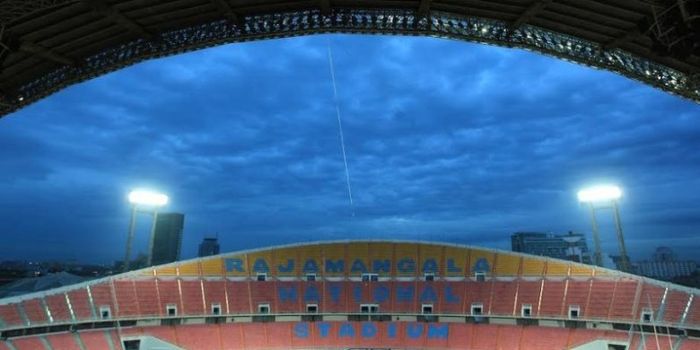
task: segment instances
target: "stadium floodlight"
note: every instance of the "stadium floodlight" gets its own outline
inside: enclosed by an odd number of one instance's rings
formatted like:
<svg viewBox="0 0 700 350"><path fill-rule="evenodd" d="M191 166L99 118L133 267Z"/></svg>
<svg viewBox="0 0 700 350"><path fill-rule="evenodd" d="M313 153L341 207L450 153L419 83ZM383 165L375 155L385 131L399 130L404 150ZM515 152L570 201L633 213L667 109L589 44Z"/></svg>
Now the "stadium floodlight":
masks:
<svg viewBox="0 0 700 350"><path fill-rule="evenodd" d="M153 217L150 236L149 244L148 265L151 266L156 224L158 215L158 208L166 205L169 201L168 195L148 190L133 190L128 195L128 199L132 206L131 211L131 215L126 246L126 251L123 268L124 273L128 271L130 262L131 248L134 234L136 217L137 211L143 211L145 206L148 208L147 212L152 213Z"/></svg>
<svg viewBox="0 0 700 350"><path fill-rule="evenodd" d="M129 202L136 205L157 206L163 206L167 204L169 200L167 195L151 191L145 190L135 190L130 192L128 196Z"/></svg>
<svg viewBox="0 0 700 350"><path fill-rule="evenodd" d="M619 212L618 201L622 195L622 191L618 186L610 185L600 185L581 190L576 194L580 203L587 203L590 209L595 249L595 264L601 266L602 264L602 257L598 226L596 216L596 207L608 208L612 208L617 237L620 251L620 269L626 272L630 272L630 267L629 258L627 254Z"/></svg>
<svg viewBox="0 0 700 350"><path fill-rule="evenodd" d="M601 185L592 187L579 191L577 195L580 202L584 202L588 203L595 202L600 202L613 201L617 200L622 197L622 192L620 188L616 186L608 185Z"/></svg>

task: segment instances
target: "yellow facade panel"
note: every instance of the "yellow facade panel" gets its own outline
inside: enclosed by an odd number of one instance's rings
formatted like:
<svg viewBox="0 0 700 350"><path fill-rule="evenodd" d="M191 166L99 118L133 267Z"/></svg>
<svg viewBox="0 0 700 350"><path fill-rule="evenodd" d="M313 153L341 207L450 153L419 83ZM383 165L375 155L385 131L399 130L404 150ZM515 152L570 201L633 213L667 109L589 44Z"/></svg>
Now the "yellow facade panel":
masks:
<svg viewBox="0 0 700 350"><path fill-rule="evenodd" d="M560 277L567 276L568 274L569 264L565 263L550 261L547 262L546 272L546 276L548 277L552 276L553 277Z"/></svg>
<svg viewBox="0 0 700 350"><path fill-rule="evenodd" d="M433 273L439 276L443 276L443 270L442 266L444 247L439 245L423 244L419 246L419 266L418 264L419 273Z"/></svg>
<svg viewBox="0 0 700 350"><path fill-rule="evenodd" d="M368 249L368 243L364 242L360 243L351 243L346 245L347 253L347 269L349 272L349 276L358 276L364 273L370 272L371 267L370 265Z"/></svg>
<svg viewBox="0 0 700 350"><path fill-rule="evenodd" d="M518 276L519 272L521 258L520 256L504 253L497 254L495 272L494 270L494 275L507 277Z"/></svg>
<svg viewBox="0 0 700 350"><path fill-rule="evenodd" d="M329 244L323 245L323 259L321 267L325 276L332 277L341 277L346 276L347 272L349 271L351 262L347 261L346 254L346 248L347 244L337 243Z"/></svg>
<svg viewBox="0 0 700 350"><path fill-rule="evenodd" d="M418 270L417 266L418 256L418 245L414 243L396 243L394 247L394 253L396 268L396 276L403 277L416 276Z"/></svg>
<svg viewBox="0 0 700 350"><path fill-rule="evenodd" d="M526 257L522 258L522 264L521 275L527 277L541 277L544 272L545 261L541 259Z"/></svg>
<svg viewBox="0 0 700 350"><path fill-rule="evenodd" d="M295 247L291 248L283 248L273 251L273 255L274 265L271 267L277 277L298 277L303 265L303 261L299 257L299 249Z"/></svg>
<svg viewBox="0 0 700 350"><path fill-rule="evenodd" d="M199 263L200 262L197 261L193 262L189 262L181 264L178 266L179 274L180 276L187 277L197 277L200 275L199 270Z"/></svg>
<svg viewBox="0 0 700 350"><path fill-rule="evenodd" d="M572 264L571 267L570 274L571 276L584 277L589 277L592 275L593 269L590 267L576 264Z"/></svg>
<svg viewBox="0 0 700 350"><path fill-rule="evenodd" d="M493 252L489 251L472 249L470 253L469 270L471 275L477 272L483 272L489 274L493 274L494 262L494 258L495 254Z"/></svg>
<svg viewBox="0 0 700 350"><path fill-rule="evenodd" d="M310 246L302 246L294 248L298 257L298 262L301 274L304 275L310 273L322 274L324 268L323 261L323 248L327 245L312 245Z"/></svg>
<svg viewBox="0 0 700 350"><path fill-rule="evenodd" d="M159 276L176 276L177 272L176 267L172 265L168 265L168 266L156 269L156 275Z"/></svg>
<svg viewBox="0 0 700 350"><path fill-rule="evenodd" d="M381 276L391 276L394 270L393 257L393 244L391 243L370 242L368 246L368 253L371 266L370 268L371 272L377 273Z"/></svg>
<svg viewBox="0 0 700 350"><path fill-rule="evenodd" d="M467 265L469 261L469 250L465 248L451 247L445 247L444 253L444 257L445 265L443 274L448 277L463 277L468 274L469 269Z"/></svg>
<svg viewBox="0 0 700 350"><path fill-rule="evenodd" d="M258 251L247 254L247 270L250 276L257 276L258 273L266 273L270 276L274 276L272 267L274 263L273 258L272 250L267 249L267 250Z"/></svg>
<svg viewBox="0 0 700 350"><path fill-rule="evenodd" d="M223 264L225 273L227 276L238 277L245 277L249 276L248 271L247 263L245 254L240 254L236 255L230 255L223 257Z"/></svg>
<svg viewBox="0 0 700 350"><path fill-rule="evenodd" d="M201 264L202 276L221 276L223 273L223 264L222 259L217 257L217 258L202 259Z"/></svg>

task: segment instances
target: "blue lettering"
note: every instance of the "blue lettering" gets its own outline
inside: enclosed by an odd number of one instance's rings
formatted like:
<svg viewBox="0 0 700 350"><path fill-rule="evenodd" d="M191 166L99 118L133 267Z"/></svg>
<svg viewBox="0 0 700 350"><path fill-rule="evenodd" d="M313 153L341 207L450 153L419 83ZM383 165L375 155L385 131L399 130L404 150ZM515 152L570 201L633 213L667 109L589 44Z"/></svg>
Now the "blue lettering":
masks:
<svg viewBox="0 0 700 350"><path fill-rule="evenodd" d="M355 334L354 329L351 324L347 323L344 323L340 325L339 333L339 337L341 338L345 337L354 338Z"/></svg>
<svg viewBox="0 0 700 350"><path fill-rule="evenodd" d="M228 272L238 271L239 272L244 272L242 259L238 258L235 258L231 259L227 259L225 260L226 270Z"/></svg>
<svg viewBox="0 0 700 350"><path fill-rule="evenodd" d="M344 272L344 260L340 259L339 259L334 262L333 260L327 259L326 262L325 266L326 272L331 272L340 273Z"/></svg>
<svg viewBox="0 0 700 350"><path fill-rule="evenodd" d="M474 272L489 272L490 270L490 265L487 259L485 258L479 258L475 263L472 268L473 273Z"/></svg>
<svg viewBox="0 0 700 350"><path fill-rule="evenodd" d="M449 303L455 303L459 302L459 296L453 294L452 287L450 286L446 286L444 290L445 298L445 300Z"/></svg>
<svg viewBox="0 0 700 350"><path fill-rule="evenodd" d="M361 333L363 338L374 338L377 332L377 330L376 325L370 322L366 322L362 324Z"/></svg>
<svg viewBox="0 0 700 350"><path fill-rule="evenodd" d="M319 322L318 325L318 332L321 336L321 338L327 338L331 331L331 324L327 322Z"/></svg>
<svg viewBox="0 0 700 350"><path fill-rule="evenodd" d="M373 272L379 272L384 271L382 272L390 273L391 271L391 261L387 259L385 260L374 260L373 263Z"/></svg>
<svg viewBox="0 0 700 350"><path fill-rule="evenodd" d="M303 268L303 272L308 273L306 272L313 273L318 272L318 266L315 260L311 259L307 259L305 263Z"/></svg>
<svg viewBox="0 0 700 350"><path fill-rule="evenodd" d="M389 299L390 293L390 291L388 287L381 285L380 286L376 286L373 290L373 301L377 303L381 303Z"/></svg>
<svg viewBox="0 0 700 350"><path fill-rule="evenodd" d="M294 329L294 333L296 337L303 338L307 338L309 335L308 323L296 323Z"/></svg>
<svg viewBox="0 0 700 350"><path fill-rule="evenodd" d="M388 337L391 338L396 338L397 334L397 327L395 323L390 323L388 326Z"/></svg>
<svg viewBox="0 0 700 350"><path fill-rule="evenodd" d="M338 304L340 299L341 290L340 286L336 285L332 285L331 284L330 289L331 298L334 304Z"/></svg>
<svg viewBox="0 0 700 350"><path fill-rule="evenodd" d="M305 291L304 296L304 301L308 302L311 301L316 301L316 302L320 301L320 294L317 287L313 285L308 285Z"/></svg>
<svg viewBox="0 0 700 350"><path fill-rule="evenodd" d="M447 271L450 272L462 272L462 268L455 265L455 263L454 259L447 259Z"/></svg>
<svg viewBox="0 0 700 350"><path fill-rule="evenodd" d="M436 260L432 258L425 260L423 264L423 272L437 272L438 270L438 268Z"/></svg>
<svg viewBox="0 0 700 350"><path fill-rule="evenodd" d="M366 273L367 271L367 269L363 261L359 259L357 259L352 263L351 272L357 272Z"/></svg>
<svg viewBox="0 0 700 350"><path fill-rule="evenodd" d="M420 296L420 300L421 302L425 302L429 301L436 302L437 300L437 294L432 286L429 285L424 287L422 291Z"/></svg>
<svg viewBox="0 0 700 350"><path fill-rule="evenodd" d="M256 272L269 272L269 268L267 263L264 259L260 258L257 258L252 269Z"/></svg>
<svg viewBox="0 0 700 350"><path fill-rule="evenodd" d="M355 302L361 302L362 300L362 289L360 285L356 284L354 285L353 286L353 295Z"/></svg>
<svg viewBox="0 0 700 350"><path fill-rule="evenodd" d="M411 323L407 325L407 333L409 337L409 338L414 339L420 338L423 332L423 325L421 324Z"/></svg>
<svg viewBox="0 0 700 350"><path fill-rule="evenodd" d="M294 260L290 259L288 259L286 265L279 265L278 267L278 271L281 272L285 273L288 272L292 272L294 268L295 262Z"/></svg>
<svg viewBox="0 0 700 350"><path fill-rule="evenodd" d="M397 286L396 297L398 302L405 301L411 301L414 297L414 286Z"/></svg>
<svg viewBox="0 0 700 350"><path fill-rule="evenodd" d="M428 327L428 335L427 335L429 339L433 339L437 338L442 339L448 339L449 325L445 324L437 325L439 324L429 324Z"/></svg>
<svg viewBox="0 0 700 350"><path fill-rule="evenodd" d="M399 272L406 273L415 272L415 262L413 259L409 258L405 258L400 260L397 264L397 268Z"/></svg>
<svg viewBox="0 0 700 350"><path fill-rule="evenodd" d="M297 296L297 291L296 287L286 287L280 286L278 289L278 296L280 301L282 302L289 301L296 302Z"/></svg>
<svg viewBox="0 0 700 350"><path fill-rule="evenodd" d="M330 332L331 324L330 324L326 322L319 322L318 325L319 333L322 338L324 338L328 337Z"/></svg>

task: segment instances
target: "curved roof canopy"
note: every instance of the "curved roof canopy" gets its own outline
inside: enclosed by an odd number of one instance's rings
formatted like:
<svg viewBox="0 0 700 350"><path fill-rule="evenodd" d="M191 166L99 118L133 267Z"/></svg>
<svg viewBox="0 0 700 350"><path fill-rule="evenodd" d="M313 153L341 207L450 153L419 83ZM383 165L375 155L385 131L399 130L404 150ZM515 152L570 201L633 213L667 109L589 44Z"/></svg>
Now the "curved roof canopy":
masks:
<svg viewBox="0 0 700 350"><path fill-rule="evenodd" d="M225 43L319 33L374 33L435 36L524 48L612 71L696 101L700 101L700 2L685 0L317 0L0 0L0 117L67 86L143 60Z"/></svg>

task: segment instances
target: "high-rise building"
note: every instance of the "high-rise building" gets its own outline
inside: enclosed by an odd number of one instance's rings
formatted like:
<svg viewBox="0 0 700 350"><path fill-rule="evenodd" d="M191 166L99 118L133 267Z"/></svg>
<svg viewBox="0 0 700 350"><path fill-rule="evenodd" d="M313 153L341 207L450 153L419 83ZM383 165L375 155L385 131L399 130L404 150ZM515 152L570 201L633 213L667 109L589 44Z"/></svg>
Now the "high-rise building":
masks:
<svg viewBox="0 0 700 350"><path fill-rule="evenodd" d="M570 232L564 235L556 235L548 233L534 232L517 232L511 235L512 251L536 255L544 256L590 264L591 258L585 238L584 234Z"/></svg>
<svg viewBox="0 0 700 350"><path fill-rule="evenodd" d="M217 237L205 237L202 242L199 246L199 250L198 255L200 257L215 255L219 254L220 248Z"/></svg>
<svg viewBox="0 0 700 350"><path fill-rule="evenodd" d="M156 265L168 263L176 261L180 258L184 221L184 214L178 213L158 213L155 228L155 234L152 252L152 260L151 265Z"/></svg>
<svg viewBox="0 0 700 350"><path fill-rule="evenodd" d="M698 266L695 261L687 260L676 260L675 255L671 249L667 247L658 247L653 256L652 260L641 261L635 264L636 272L640 275L646 276L659 279L669 280L678 277L688 276L697 270Z"/></svg>

